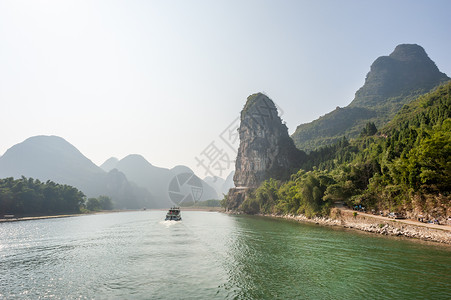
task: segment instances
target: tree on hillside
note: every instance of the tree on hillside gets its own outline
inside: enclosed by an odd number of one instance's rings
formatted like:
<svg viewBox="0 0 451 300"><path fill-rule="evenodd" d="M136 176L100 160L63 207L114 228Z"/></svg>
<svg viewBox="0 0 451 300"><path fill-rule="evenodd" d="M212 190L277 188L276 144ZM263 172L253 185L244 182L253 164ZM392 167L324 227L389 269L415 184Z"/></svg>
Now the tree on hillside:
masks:
<svg viewBox="0 0 451 300"><path fill-rule="evenodd" d="M110 210L114 207L113 206L111 199L107 196L100 196L97 198L89 198L86 203L86 208L91 211Z"/></svg>
<svg viewBox="0 0 451 300"><path fill-rule="evenodd" d="M372 136L377 133L377 129L374 123L372 122L368 122L360 134L360 137Z"/></svg>
<svg viewBox="0 0 451 300"><path fill-rule="evenodd" d="M112 210L113 208L113 204L111 198L107 196L102 196L104 195L100 196L99 195L98 199L100 206L102 210Z"/></svg>

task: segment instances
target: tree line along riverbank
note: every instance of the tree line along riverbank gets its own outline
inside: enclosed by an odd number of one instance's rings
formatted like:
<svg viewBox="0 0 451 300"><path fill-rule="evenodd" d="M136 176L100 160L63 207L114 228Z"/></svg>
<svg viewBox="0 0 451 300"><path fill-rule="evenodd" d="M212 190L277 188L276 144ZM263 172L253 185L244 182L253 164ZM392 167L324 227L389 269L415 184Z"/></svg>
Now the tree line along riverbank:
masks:
<svg viewBox="0 0 451 300"><path fill-rule="evenodd" d="M55 216L60 215L85 213L103 210L113 210L113 205L111 199L106 196L100 196L96 198L87 198L83 192L72 186L63 184L59 184L49 180L45 182L36 179L23 177L16 179L11 177L0 180L0 217L4 216L4 219L12 219L19 217Z"/></svg>

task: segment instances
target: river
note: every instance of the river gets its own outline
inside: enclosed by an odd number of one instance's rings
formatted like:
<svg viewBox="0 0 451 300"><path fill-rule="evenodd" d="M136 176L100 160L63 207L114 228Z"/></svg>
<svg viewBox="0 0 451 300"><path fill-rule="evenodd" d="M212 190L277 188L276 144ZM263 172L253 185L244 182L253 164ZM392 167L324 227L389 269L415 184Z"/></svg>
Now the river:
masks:
<svg viewBox="0 0 451 300"><path fill-rule="evenodd" d="M165 211L140 211L90 215L66 218L4 223L0 224L0 298L19 299L55 298L62 299L285 299L451 299L451 248L447 246L398 238L381 236L348 230L262 217L236 216L213 212L182 211L183 222L164 222Z"/></svg>

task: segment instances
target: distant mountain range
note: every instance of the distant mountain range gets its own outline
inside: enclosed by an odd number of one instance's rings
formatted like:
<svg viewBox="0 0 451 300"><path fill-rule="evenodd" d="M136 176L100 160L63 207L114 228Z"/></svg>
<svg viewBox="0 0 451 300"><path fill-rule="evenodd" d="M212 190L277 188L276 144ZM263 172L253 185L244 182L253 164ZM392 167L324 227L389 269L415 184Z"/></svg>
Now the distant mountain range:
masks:
<svg viewBox="0 0 451 300"><path fill-rule="evenodd" d="M189 197L183 201L203 201L213 199L222 199L222 193L220 197L215 189L204 181L195 175L191 169L185 166L177 166L171 169L162 168L154 166L148 162L145 158L140 155L134 154L126 157L121 160L114 158L110 158L101 165L101 168L106 171L110 171L115 169L125 174L128 179L139 186L151 191L154 196L154 204L158 207L166 207L178 201L182 201L187 196ZM179 178L184 178L184 176L192 181L180 182ZM179 181L170 185L173 180ZM199 191L195 194L192 189ZM177 190L177 185L181 189ZM189 196L193 196L192 200Z"/></svg>
<svg viewBox="0 0 451 300"><path fill-rule="evenodd" d="M223 193L225 196L229 191L231 188L235 187L235 185L233 181L233 177L235 173L233 170L227 177L225 180L219 177L215 176L216 177L208 176L203 179L203 180L215 189L218 194L219 198L222 198Z"/></svg>
<svg viewBox="0 0 451 300"><path fill-rule="evenodd" d="M59 183L71 185L79 189L88 197L97 197L100 195L105 195L111 197L117 208L139 208L153 205L154 198L149 191L134 184L128 181L124 174L116 171L106 172L97 166L77 149L61 137L53 136L34 136L10 148L6 152L0 159L0 178L10 177L19 178L22 176L38 179L45 182L49 180Z"/></svg>
<svg viewBox="0 0 451 300"><path fill-rule="evenodd" d="M53 136L34 136L8 149L0 159L0 178L13 177L18 179L22 176L35 178L45 182L49 180L59 183L71 185L79 189L88 197L97 197L102 194L111 197L116 208L124 208L133 209L146 207L151 208L166 208L174 204L173 198L177 201L181 201L195 189L196 193L196 200L221 199L215 189L199 178L187 166L178 166L170 170L153 166L140 155L130 155L121 160L111 158L99 167L86 157L76 148L61 137ZM180 178L189 177L190 182L180 182ZM169 186L172 181L173 197L170 197L171 188ZM173 182L179 183L179 192Z"/></svg>
<svg viewBox="0 0 451 300"><path fill-rule="evenodd" d="M440 71L421 46L413 44L401 44L388 56L379 57L373 63L363 86L356 92L354 100L346 107L342 108L338 107L333 111L312 122L299 125L292 135L293 140L298 148L308 152L316 149L321 146L330 145L336 142L344 136L351 138L358 136L368 122L373 122L379 128L388 123L404 105L411 102L418 96L449 80L448 76Z"/></svg>

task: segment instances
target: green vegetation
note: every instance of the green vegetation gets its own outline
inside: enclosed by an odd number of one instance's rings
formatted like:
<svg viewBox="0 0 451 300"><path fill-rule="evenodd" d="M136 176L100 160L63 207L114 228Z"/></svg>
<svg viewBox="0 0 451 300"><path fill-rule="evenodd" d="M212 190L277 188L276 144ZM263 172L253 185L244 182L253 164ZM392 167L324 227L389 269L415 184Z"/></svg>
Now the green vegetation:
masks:
<svg viewBox="0 0 451 300"><path fill-rule="evenodd" d="M360 137L364 137L371 136L375 135L377 133L377 129L374 123L372 122L368 122L365 127L360 134Z"/></svg>
<svg viewBox="0 0 451 300"><path fill-rule="evenodd" d="M445 216L451 212L451 82L441 86L434 91L420 97L408 105L405 105L392 121L378 132L374 123L368 123L362 129L359 137L349 142L344 136L335 144L312 151L300 171L293 175L289 181L282 182L271 179L265 182L257 189L251 193L239 208L248 213L261 213L304 214L309 217L328 214L332 204L337 201L346 202L349 206L362 205L368 209L398 211L415 211L438 217Z"/></svg>
<svg viewBox="0 0 451 300"><path fill-rule="evenodd" d="M106 196L100 196L97 198L88 198L87 202L86 203L86 208L90 211L110 210L114 207L110 198Z"/></svg>
<svg viewBox="0 0 451 300"><path fill-rule="evenodd" d="M102 196L88 199L85 208L85 203L86 197L82 192L72 186L59 184L52 181L42 182L37 179L23 177L19 179L15 179L11 178L0 179L0 215L10 214L19 215L35 215L73 213L79 213L88 210L112 209L112 203L110 197Z"/></svg>
<svg viewBox="0 0 451 300"><path fill-rule="evenodd" d="M359 133L366 122L371 121L377 123L377 115L372 109L359 107L349 107L341 108L337 107L335 110L310 123L299 125L292 136L296 146L303 151L309 152L321 147L334 144L335 143L344 136L349 137L356 137Z"/></svg>
<svg viewBox="0 0 451 300"><path fill-rule="evenodd" d="M36 179L22 177L21 179L6 178L0 180L0 214L46 214L69 213L80 213L80 207L84 204L85 196L82 192L73 187L66 185L57 184L51 181L44 183Z"/></svg>
<svg viewBox="0 0 451 300"><path fill-rule="evenodd" d="M266 181L247 198L240 207L243 211L250 214L259 213L272 214L270 213L283 214L304 214L310 218L318 214L328 214L331 206L331 202L329 198L325 197L328 185L333 184L333 179L324 172L316 171L305 172L301 170L297 173L292 175L290 180L284 183L271 179Z"/></svg>
<svg viewBox="0 0 451 300"><path fill-rule="evenodd" d="M357 138L361 132L363 127L368 123L372 123L379 128L383 127L392 120L405 104L413 101L420 95L429 90L420 90L404 95L387 99L384 102L367 107L357 107L353 105L335 110L310 123L299 125L292 137L295 143L298 148L307 152L313 151L321 147L331 145L335 143L344 136L348 138Z"/></svg>
<svg viewBox="0 0 451 300"><path fill-rule="evenodd" d="M267 96L261 93L255 93L247 97L247 100L244 107L242 111L242 115L245 115L250 108L254 106L257 101L257 99L261 97L262 96L267 97Z"/></svg>

